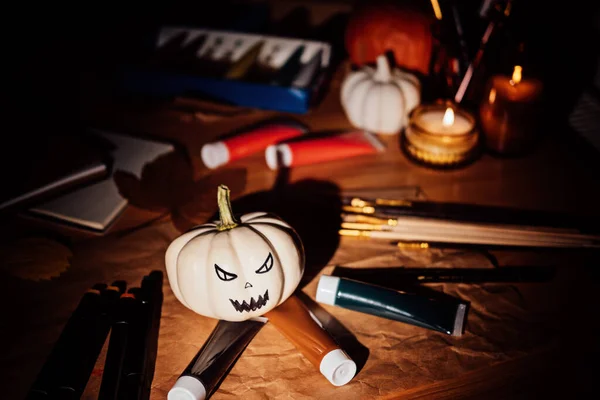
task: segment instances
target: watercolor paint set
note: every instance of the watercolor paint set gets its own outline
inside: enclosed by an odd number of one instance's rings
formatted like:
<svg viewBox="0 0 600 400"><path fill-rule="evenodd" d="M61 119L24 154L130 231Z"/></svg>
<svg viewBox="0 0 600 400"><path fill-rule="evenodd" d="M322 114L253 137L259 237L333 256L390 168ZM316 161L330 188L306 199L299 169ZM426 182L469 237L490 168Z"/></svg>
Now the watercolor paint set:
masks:
<svg viewBox="0 0 600 400"><path fill-rule="evenodd" d="M234 105L302 114L307 112L318 99L326 85L331 67L331 45L325 42L264 35L171 26L160 28L152 51L145 61L138 65L129 65L124 68L122 85L127 91L163 97L197 96Z"/></svg>

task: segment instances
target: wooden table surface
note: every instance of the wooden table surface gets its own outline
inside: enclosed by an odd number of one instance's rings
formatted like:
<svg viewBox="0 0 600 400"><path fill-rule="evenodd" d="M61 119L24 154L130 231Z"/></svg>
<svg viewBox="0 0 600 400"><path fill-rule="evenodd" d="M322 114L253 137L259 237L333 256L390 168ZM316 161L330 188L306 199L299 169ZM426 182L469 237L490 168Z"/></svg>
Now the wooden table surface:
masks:
<svg viewBox="0 0 600 400"><path fill-rule="evenodd" d="M191 169L177 176L178 167L165 174L146 177L155 187L145 188L146 182L131 188L133 204L105 236L84 235L20 218L1 231L6 240L16 240L24 235L60 235L72 253L70 265L66 272L51 280L37 282L21 279L10 273L3 273L2 310L2 385L8 398L21 398L27 391L83 291L96 282L110 282L119 278L136 283L143 275L144 268L115 268L127 263L122 254L130 255L132 265L147 264L147 270L164 268L162 257L165 243L185 225L202 222L217 209L213 199L202 195L224 180L240 187L234 198L272 188L278 175L266 167L261 153L214 171L203 168L199 155L202 144L236 128L280 114L266 111L225 109L222 116L203 112L204 103L179 101L173 106L142 106L128 102L112 100L87 104L87 119L100 127L168 139L180 144L191 161ZM549 130L535 153L519 159L500 159L485 155L472 165L456 171L435 171L414 165L399 151L398 136L382 137L388 148L384 154L291 169L289 184L307 180L320 181L339 189L419 186L431 200L509 206L600 215L600 188L599 159L585 144L563 131ZM570 254L560 266L573 272L565 282L563 289L577 309L560 309L567 314L556 323L568 323L552 351L536 352L471 371L449 379L432 377L429 382L399 391L382 393L381 398L531 398L537 395L580 393L588 389L593 356L598 354L598 342L589 341L598 331L594 297L586 294L597 289L597 281L580 279L591 259L579 254ZM309 125L313 132L351 128L340 107L338 96L340 82L347 66L342 66L332 81L327 95L313 111L303 116L294 116ZM162 314L180 313L181 305L173 301L165 304ZM146 232L152 232L151 241L144 243L131 239ZM168 320L163 319L160 336L172 334ZM122 255L119 260L110 258L111 251ZM308 393L304 397L319 397L320 392ZM152 398L164 398L164 389ZM145 199L156 207L144 207ZM165 284L165 295L170 295L170 289ZM162 361L159 350L157 369ZM226 391L216 395L227 397Z"/></svg>

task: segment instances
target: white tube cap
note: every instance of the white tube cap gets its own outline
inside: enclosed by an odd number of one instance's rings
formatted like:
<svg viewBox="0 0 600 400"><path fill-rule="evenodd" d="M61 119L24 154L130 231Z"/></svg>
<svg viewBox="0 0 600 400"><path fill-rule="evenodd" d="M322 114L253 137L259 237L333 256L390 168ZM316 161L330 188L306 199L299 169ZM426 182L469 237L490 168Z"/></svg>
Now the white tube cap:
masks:
<svg viewBox="0 0 600 400"><path fill-rule="evenodd" d="M265 159L268 166L271 170L275 170L281 166L290 167L292 163L293 156L290 147L286 144L277 144L268 146L265 151ZM281 155L281 161L282 165L279 165L278 155Z"/></svg>
<svg viewBox="0 0 600 400"><path fill-rule="evenodd" d="M319 281L316 294L316 298L317 302L330 305L334 305L340 280L340 278L334 276L322 275Z"/></svg>
<svg viewBox="0 0 600 400"><path fill-rule="evenodd" d="M170 390L167 397L168 400L204 400L206 397L206 390L202 383L197 379L191 376L181 376Z"/></svg>
<svg viewBox="0 0 600 400"><path fill-rule="evenodd" d="M278 150L277 145L271 145L266 148L265 153L265 158L267 166L272 170L276 170L278 167Z"/></svg>
<svg viewBox="0 0 600 400"><path fill-rule="evenodd" d="M335 349L326 354L320 364L320 372L335 386L341 386L346 384L352 380L356 373L357 368L355 363L342 349Z"/></svg>
<svg viewBox="0 0 600 400"><path fill-rule="evenodd" d="M206 167L210 169L214 169L225 164L230 160L229 151L225 143L221 142L214 142L212 143L208 143L203 146L201 150L201 158Z"/></svg>
<svg viewBox="0 0 600 400"><path fill-rule="evenodd" d="M282 162L285 167L290 167L292 164L293 159L293 155L290 148L288 144L280 144L278 147L278 151L281 153L282 157Z"/></svg>

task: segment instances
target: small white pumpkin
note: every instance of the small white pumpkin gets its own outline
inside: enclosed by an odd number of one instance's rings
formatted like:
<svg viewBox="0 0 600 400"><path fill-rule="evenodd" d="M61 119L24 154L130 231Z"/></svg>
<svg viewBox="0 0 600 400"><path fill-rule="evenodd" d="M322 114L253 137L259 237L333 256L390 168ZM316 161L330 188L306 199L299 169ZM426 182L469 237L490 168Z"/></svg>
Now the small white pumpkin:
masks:
<svg viewBox="0 0 600 400"><path fill-rule="evenodd" d="M221 184L218 190L220 221L201 225L175 239L167 249L165 258L168 280L177 299L188 308L199 314L213 318L231 321L241 321L263 315L287 299L296 290L304 271L304 252L300 238L292 227L277 217L261 212L245 214L237 222L231 210L229 189Z"/></svg>
<svg viewBox="0 0 600 400"><path fill-rule="evenodd" d="M377 69L366 65L358 71L349 73L342 84L341 93L341 103L349 120L355 127L376 133L389 135L398 133L407 125L409 113L420 103L421 89L420 82L415 75L396 69L391 70L385 54L377 57Z"/></svg>

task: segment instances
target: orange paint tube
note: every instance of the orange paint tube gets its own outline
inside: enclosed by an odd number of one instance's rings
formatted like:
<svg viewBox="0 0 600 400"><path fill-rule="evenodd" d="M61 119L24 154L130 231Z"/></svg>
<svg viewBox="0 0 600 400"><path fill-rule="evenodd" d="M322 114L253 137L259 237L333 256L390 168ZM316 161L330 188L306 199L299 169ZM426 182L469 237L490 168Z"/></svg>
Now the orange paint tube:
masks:
<svg viewBox="0 0 600 400"><path fill-rule="evenodd" d="M289 167L314 164L368 154L375 154L385 150L385 146L371 133L364 131L354 131L341 134L311 137L285 143L281 143L269 146L265 152L266 162L270 169L276 169L281 166Z"/></svg>
<svg viewBox="0 0 600 400"><path fill-rule="evenodd" d="M263 125L222 140L205 144L201 150L201 158L206 167L213 169L229 163L246 157L254 153L265 150L269 146L304 134L307 130L305 127L297 123L289 122L278 122Z"/></svg>
<svg viewBox="0 0 600 400"><path fill-rule="evenodd" d="M335 386L341 386L346 384L354 377L357 368L355 363L339 346L310 312L304 303L297 296L293 295L283 303L265 315L287 339L294 344L307 359Z"/></svg>

